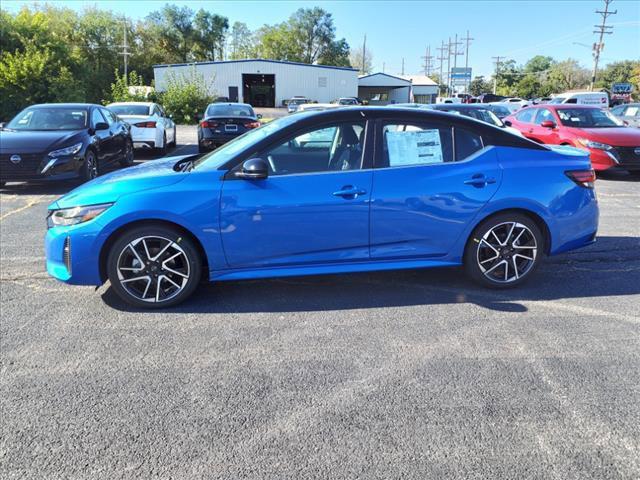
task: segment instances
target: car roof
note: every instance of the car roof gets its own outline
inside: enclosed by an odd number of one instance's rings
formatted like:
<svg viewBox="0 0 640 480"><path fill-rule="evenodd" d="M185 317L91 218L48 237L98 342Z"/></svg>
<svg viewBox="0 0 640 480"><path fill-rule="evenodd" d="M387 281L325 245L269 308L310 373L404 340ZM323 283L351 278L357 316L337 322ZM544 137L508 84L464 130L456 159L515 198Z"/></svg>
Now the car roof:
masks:
<svg viewBox="0 0 640 480"><path fill-rule="evenodd" d="M471 104L450 103L446 104L432 104L430 108L439 109L489 109L488 104L477 103ZM506 106L503 108L507 108Z"/></svg>
<svg viewBox="0 0 640 480"><path fill-rule="evenodd" d="M211 106L219 106L223 105L230 106L236 106L238 105L253 108L250 104L237 102L214 102L209 104L207 108Z"/></svg>
<svg viewBox="0 0 640 480"><path fill-rule="evenodd" d="M532 105L525 108L545 108L558 110L559 109L602 109L603 107L599 105L574 104L552 104L546 103L548 104L544 104Z"/></svg>
<svg viewBox="0 0 640 480"><path fill-rule="evenodd" d="M101 107L105 108L100 105L88 103L46 103L42 104L35 104L28 107L29 108L49 108L53 107L74 108L80 108Z"/></svg>
<svg viewBox="0 0 640 480"><path fill-rule="evenodd" d="M136 102L130 101L132 102L114 102L107 105L107 106L116 105L133 105L150 106L154 105L154 102Z"/></svg>

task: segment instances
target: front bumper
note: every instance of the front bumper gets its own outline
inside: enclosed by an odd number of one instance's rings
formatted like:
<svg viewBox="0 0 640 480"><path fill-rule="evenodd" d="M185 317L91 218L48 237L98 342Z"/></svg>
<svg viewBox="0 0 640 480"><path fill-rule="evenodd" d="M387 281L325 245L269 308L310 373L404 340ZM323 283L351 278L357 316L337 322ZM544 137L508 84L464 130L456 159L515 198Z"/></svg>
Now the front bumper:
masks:
<svg viewBox="0 0 640 480"><path fill-rule="evenodd" d="M103 227L95 219L78 225L53 227L46 232L45 243L46 269L49 275L65 283L76 285L101 285L103 282L101 278L99 264L99 254L104 241L102 234Z"/></svg>

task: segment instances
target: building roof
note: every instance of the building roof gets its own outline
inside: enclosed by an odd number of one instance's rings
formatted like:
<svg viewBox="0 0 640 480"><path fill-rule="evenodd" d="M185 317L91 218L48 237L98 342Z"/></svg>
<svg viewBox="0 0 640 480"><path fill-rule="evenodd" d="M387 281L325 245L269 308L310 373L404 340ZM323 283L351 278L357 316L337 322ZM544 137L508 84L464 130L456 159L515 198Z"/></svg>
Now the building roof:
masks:
<svg viewBox="0 0 640 480"><path fill-rule="evenodd" d="M411 81L412 85L427 86L436 86L439 84L433 80L429 77L424 75L401 75L398 77Z"/></svg>
<svg viewBox="0 0 640 480"><path fill-rule="evenodd" d="M153 68L165 68L169 67L207 65L228 64L235 63L256 62L260 62L291 65L310 67L339 70L352 71L357 71L357 69L350 67L343 67L324 65L320 65L297 62L277 60L263 59L255 58L257 59L228 60L224 61L211 61L195 62L171 64L158 64L153 66Z"/></svg>
<svg viewBox="0 0 640 480"><path fill-rule="evenodd" d="M383 86L394 87L406 87L410 86L410 80L396 76L380 72L359 76L358 80L359 86L374 86L379 87Z"/></svg>

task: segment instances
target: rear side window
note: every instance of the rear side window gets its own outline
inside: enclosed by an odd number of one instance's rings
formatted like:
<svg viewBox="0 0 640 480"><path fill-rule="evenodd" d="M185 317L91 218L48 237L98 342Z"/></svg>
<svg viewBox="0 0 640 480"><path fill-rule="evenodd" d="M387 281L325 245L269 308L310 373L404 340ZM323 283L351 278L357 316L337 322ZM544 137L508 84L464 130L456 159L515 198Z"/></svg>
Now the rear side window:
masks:
<svg viewBox="0 0 640 480"><path fill-rule="evenodd" d="M464 160L483 148L482 138L475 133L465 129L457 128L454 129L455 141L455 161L460 161Z"/></svg>
<svg viewBox="0 0 640 480"><path fill-rule="evenodd" d="M572 98L568 99L565 103L568 104L576 104L578 103L578 99L576 98Z"/></svg>
<svg viewBox="0 0 640 480"><path fill-rule="evenodd" d="M535 110L533 109L524 109L517 114L516 115L516 119L521 122L528 123L532 123L535 112Z"/></svg>
<svg viewBox="0 0 640 480"><path fill-rule="evenodd" d="M547 109L540 109L537 114L535 121L536 124L539 125L543 122L548 120L551 121L555 122L556 121L551 111Z"/></svg>
<svg viewBox="0 0 640 480"><path fill-rule="evenodd" d="M443 126L415 123L417 124L385 124L382 129L383 145L381 163L381 168L420 165L440 164L453 161L452 128Z"/></svg>

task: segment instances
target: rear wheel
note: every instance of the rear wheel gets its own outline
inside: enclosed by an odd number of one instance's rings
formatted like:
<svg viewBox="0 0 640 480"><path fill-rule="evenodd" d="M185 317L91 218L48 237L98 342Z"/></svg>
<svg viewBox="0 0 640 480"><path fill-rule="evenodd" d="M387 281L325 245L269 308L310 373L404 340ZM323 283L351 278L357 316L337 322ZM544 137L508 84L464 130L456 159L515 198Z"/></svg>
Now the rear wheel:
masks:
<svg viewBox="0 0 640 480"><path fill-rule="evenodd" d="M196 288L200 280L202 272L201 257L192 240L171 228L160 226L134 228L122 234L113 245L107 258L107 269L108 277L115 292L125 302L136 307L145 308L163 308L178 304L190 296Z"/></svg>
<svg viewBox="0 0 640 480"><path fill-rule="evenodd" d="M167 151L167 144L166 133L167 132L163 133L163 139L162 146L157 148L156 149L156 153L161 156L162 156L166 155Z"/></svg>
<svg viewBox="0 0 640 480"><path fill-rule="evenodd" d="M170 144L171 148L175 148L177 144L176 128L174 125L173 132L173 139L171 143Z"/></svg>
<svg viewBox="0 0 640 480"><path fill-rule="evenodd" d="M521 284L531 276L537 267L544 253L544 237L535 222L528 216L514 212L501 214L489 218L478 225L470 237L465 250L464 261L465 270L472 279L484 286L492 288L509 288Z"/></svg>

